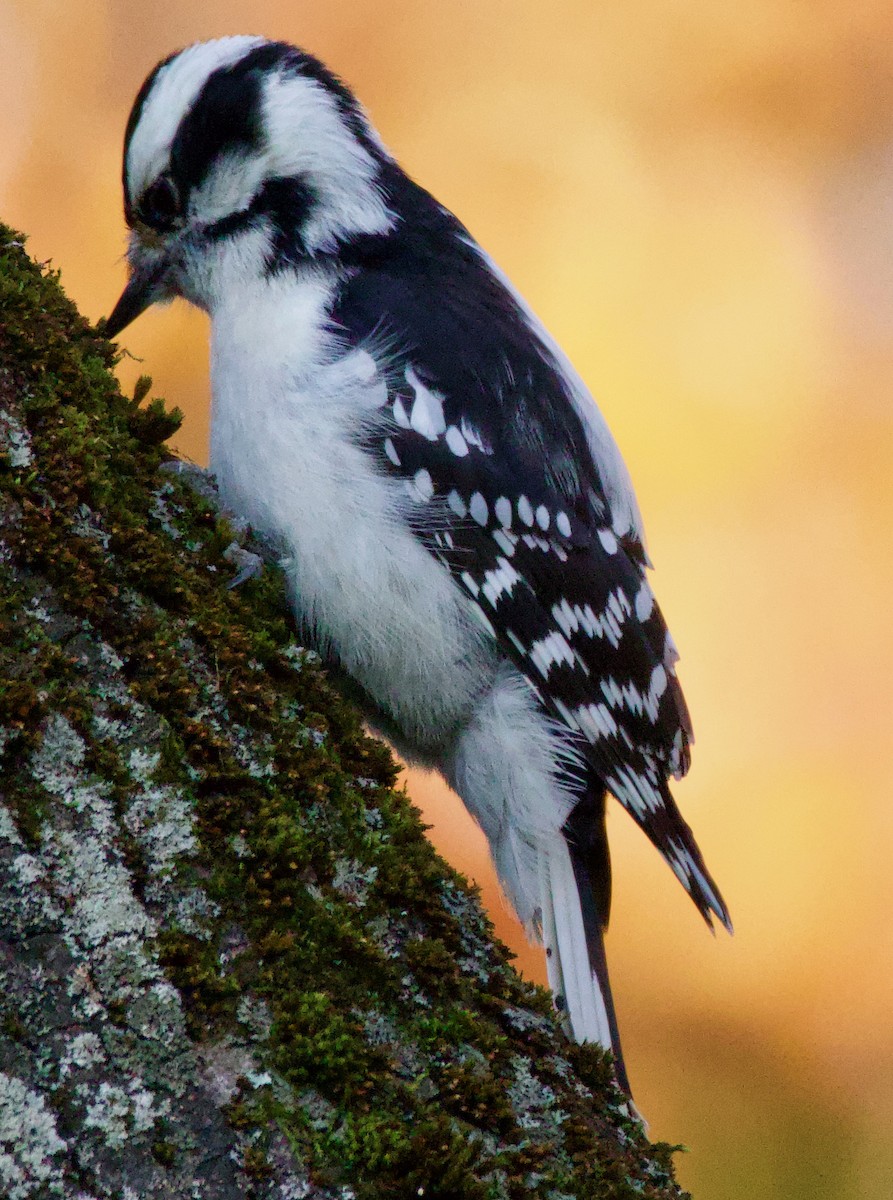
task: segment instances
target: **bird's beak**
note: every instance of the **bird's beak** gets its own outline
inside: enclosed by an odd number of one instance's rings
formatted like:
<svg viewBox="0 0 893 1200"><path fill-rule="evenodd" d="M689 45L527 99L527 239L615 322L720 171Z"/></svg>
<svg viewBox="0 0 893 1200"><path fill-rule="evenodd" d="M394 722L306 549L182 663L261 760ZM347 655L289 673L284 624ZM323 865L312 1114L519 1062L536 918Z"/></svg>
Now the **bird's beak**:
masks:
<svg viewBox="0 0 893 1200"><path fill-rule="evenodd" d="M114 309L106 322L104 333L110 339L114 338L125 328L155 302L171 297L165 277L168 269L168 264L164 256L152 259L136 263L132 268L130 278Z"/></svg>

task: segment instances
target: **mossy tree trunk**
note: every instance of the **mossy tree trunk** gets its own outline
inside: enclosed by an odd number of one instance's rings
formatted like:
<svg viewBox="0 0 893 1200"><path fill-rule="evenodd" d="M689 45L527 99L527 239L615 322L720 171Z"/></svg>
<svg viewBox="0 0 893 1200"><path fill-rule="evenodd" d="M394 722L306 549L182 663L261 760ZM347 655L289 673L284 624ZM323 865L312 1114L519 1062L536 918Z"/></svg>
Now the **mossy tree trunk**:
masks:
<svg viewBox="0 0 893 1200"><path fill-rule="evenodd" d="M282 1197L678 1197L667 1147L649 1146L596 1049L570 1045L553 1021L547 994L517 977L469 886L432 852L385 747L364 735L358 714L295 638L277 571L227 591L232 568L222 555L234 536L210 505L162 467L177 415L119 394L110 345L78 315L55 279L27 258L21 238L0 226L0 1133L0 1195L12 1197Z"/></svg>

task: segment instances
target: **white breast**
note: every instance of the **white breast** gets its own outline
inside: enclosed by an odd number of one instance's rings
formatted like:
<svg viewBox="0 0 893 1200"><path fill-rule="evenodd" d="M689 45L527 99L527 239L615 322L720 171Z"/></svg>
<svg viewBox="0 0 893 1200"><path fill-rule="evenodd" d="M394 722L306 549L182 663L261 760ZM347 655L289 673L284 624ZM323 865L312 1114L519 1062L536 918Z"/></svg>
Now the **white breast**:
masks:
<svg viewBox="0 0 893 1200"><path fill-rule="evenodd" d="M222 304L213 312L211 461L224 504L280 546L298 616L393 718L419 754L437 745L464 720L487 675L489 652L480 628L448 573L416 539L406 524L410 500L401 485L380 472L354 439L364 417L386 398L386 389L366 351L344 353L327 330L326 317L334 285L330 277L314 273L299 283L290 275L238 295L238 304Z"/></svg>

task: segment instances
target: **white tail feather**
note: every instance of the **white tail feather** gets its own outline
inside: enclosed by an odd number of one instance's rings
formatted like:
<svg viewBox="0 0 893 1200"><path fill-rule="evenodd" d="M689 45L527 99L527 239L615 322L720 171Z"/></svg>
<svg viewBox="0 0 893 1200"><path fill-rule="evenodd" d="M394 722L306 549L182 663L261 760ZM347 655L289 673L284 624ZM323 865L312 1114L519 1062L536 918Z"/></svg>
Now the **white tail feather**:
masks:
<svg viewBox="0 0 893 1200"><path fill-rule="evenodd" d="M608 1014L598 981L591 969L577 885L568 848L563 837L557 837L541 850L539 858L543 941L547 950L547 968L550 987L556 997L563 997L573 1037L577 1042L594 1041L610 1051L612 1047Z"/></svg>

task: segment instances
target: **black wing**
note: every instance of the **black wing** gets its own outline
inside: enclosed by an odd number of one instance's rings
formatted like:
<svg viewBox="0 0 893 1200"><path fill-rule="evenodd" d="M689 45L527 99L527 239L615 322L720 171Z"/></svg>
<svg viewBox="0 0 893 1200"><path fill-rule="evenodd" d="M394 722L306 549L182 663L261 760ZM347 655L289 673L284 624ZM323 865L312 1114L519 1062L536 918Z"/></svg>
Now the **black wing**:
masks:
<svg viewBox="0 0 893 1200"><path fill-rule="evenodd" d="M684 774L689 762L690 721L674 668L676 652L645 576L645 553L636 538L614 534L605 489L558 366L536 338L516 302L455 235L449 244L430 238L427 257L402 244L381 263L369 264L345 285L333 318L347 343L370 350L388 384L388 401L368 427L366 447L385 470L402 480L412 501L414 532L450 570L505 653L523 673L545 709L577 735L598 778L626 808L661 851L709 923L711 910L728 926L727 910L667 786L668 776Z"/></svg>

